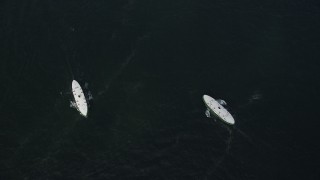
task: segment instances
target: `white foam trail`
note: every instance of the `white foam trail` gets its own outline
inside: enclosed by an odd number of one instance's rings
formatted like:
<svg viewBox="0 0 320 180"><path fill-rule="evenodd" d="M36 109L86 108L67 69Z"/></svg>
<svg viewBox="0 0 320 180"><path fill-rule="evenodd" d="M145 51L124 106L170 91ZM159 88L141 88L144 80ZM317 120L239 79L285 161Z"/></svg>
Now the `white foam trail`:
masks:
<svg viewBox="0 0 320 180"><path fill-rule="evenodd" d="M130 63L134 57L139 46L139 44L143 39L147 37L147 35L145 35L143 36L138 38L135 47L127 57L123 63L122 63L120 67L111 77L106 84L105 83L104 89L99 92L98 93L99 96L102 95L108 91L111 85L114 81L116 79L122 74L125 69Z"/></svg>
<svg viewBox="0 0 320 180"><path fill-rule="evenodd" d="M133 58L135 54L136 49L134 49L121 65L120 67L113 75L109 80L104 87L104 90L99 92L98 95L101 95L108 91L108 90L110 86L113 82L116 79L121 75L123 71L131 61Z"/></svg>

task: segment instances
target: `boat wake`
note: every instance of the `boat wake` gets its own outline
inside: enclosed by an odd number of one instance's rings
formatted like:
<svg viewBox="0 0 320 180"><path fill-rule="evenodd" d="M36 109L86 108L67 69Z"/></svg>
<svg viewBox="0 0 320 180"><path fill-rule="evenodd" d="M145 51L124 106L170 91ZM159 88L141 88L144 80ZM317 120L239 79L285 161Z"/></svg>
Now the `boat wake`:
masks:
<svg viewBox="0 0 320 180"><path fill-rule="evenodd" d="M127 56L123 63L122 63L117 71L112 75L104 86L104 88L98 92L98 96L104 95L110 88L112 84L124 71L134 58L141 42L142 41L146 38L148 37L148 35L144 35L144 36L137 38L136 42L133 48L132 49L131 53Z"/></svg>

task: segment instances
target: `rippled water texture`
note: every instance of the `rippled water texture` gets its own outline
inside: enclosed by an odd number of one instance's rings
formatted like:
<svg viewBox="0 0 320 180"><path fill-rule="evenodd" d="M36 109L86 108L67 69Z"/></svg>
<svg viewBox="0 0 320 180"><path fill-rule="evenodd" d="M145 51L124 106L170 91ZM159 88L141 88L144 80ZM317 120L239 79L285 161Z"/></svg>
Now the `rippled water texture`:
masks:
<svg viewBox="0 0 320 180"><path fill-rule="evenodd" d="M319 156L317 103L319 99L318 73L319 61L319 3L315 1L253 1L208 1L167 0L159 1L147 0L111 1L55 1L49 0L41 1L31 0L23 2L12 0L0 3L0 123L0 179L204 179L319 179ZM227 108L235 118L235 126L230 126L205 116L205 106L202 101L203 93L228 102ZM88 118L83 118L76 110L69 107L71 96L71 83L74 78L84 87L86 82L94 100L90 103Z"/></svg>

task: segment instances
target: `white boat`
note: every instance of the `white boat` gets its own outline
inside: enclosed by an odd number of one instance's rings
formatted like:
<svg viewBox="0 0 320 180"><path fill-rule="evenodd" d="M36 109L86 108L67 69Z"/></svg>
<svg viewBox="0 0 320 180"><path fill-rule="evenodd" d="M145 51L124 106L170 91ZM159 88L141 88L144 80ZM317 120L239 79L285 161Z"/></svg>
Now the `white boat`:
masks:
<svg viewBox="0 0 320 180"><path fill-rule="evenodd" d="M220 104L213 98L207 95L203 95L203 100L207 108L207 109L206 113L209 118L211 114L212 115L226 123L232 125L236 122L235 121L231 114Z"/></svg>
<svg viewBox="0 0 320 180"><path fill-rule="evenodd" d="M88 105L85 96L81 87L79 83L75 80L73 80L72 83L72 90L75 102L74 103L75 108L79 111L82 116L87 117L88 109Z"/></svg>

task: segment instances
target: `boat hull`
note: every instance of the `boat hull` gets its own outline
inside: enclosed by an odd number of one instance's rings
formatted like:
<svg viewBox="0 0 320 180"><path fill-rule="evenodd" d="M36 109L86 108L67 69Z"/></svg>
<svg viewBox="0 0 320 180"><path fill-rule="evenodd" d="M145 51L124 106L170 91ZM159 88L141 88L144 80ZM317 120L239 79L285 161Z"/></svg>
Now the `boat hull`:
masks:
<svg viewBox="0 0 320 180"><path fill-rule="evenodd" d="M211 115L212 114L219 119L228 124L233 125L235 123L234 119L230 113L221 105L213 98L207 95L204 95L203 98L203 100L206 106L210 111Z"/></svg>
<svg viewBox="0 0 320 180"><path fill-rule="evenodd" d="M82 116L87 117L88 111L88 107L86 99L82 89L79 83L75 80L73 80L72 83L72 90L74 98L76 105L77 110L79 111Z"/></svg>

